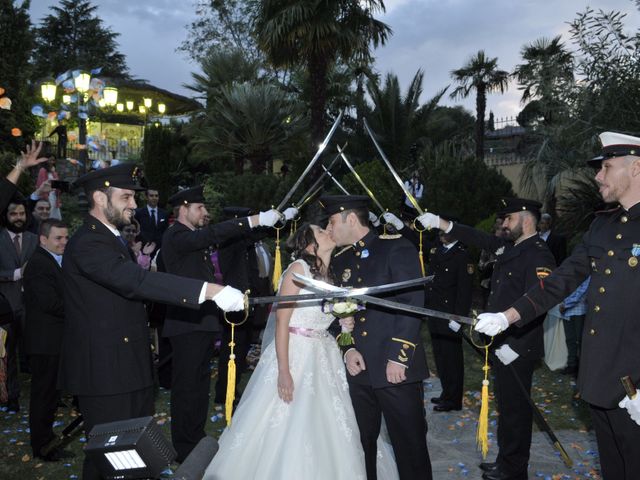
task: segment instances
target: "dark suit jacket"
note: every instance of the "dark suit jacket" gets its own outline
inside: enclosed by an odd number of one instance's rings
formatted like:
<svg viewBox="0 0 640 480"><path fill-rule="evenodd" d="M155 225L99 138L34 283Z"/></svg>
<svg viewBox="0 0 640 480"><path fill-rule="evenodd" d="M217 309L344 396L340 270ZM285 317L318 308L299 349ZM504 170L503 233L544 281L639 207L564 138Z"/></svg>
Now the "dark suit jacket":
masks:
<svg viewBox="0 0 640 480"><path fill-rule="evenodd" d="M555 259L556 265L560 265L567 257L567 244L566 237L562 236L551 231L546 241L548 247Z"/></svg>
<svg viewBox="0 0 640 480"><path fill-rule="evenodd" d="M539 283L555 266L554 258L544 241L537 234L515 245L509 241L461 224L454 224L451 235L467 244L477 246L495 252L497 257L491 281L491 292L488 299L487 312L500 312L505 310L516 300L533 286ZM497 348L507 343L515 352L524 357L537 358L544 354L543 334L542 323L545 316L541 316L533 322L521 327L512 326L496 337L491 348Z"/></svg>
<svg viewBox="0 0 640 480"><path fill-rule="evenodd" d="M14 312L23 310L22 280L14 281L13 276L15 269L20 268L28 261L33 254L38 244L37 236L29 232L22 232L21 254L19 259L14 245L6 228L0 229L0 291L8 300Z"/></svg>
<svg viewBox="0 0 640 480"><path fill-rule="evenodd" d="M626 394L619 378L629 375L636 386L640 384L640 321L638 314L640 307L640 274L640 249L637 242L640 237L640 204L636 204L627 211L621 207L597 213L589 229L564 263L541 283L537 284L512 305L523 317L515 325L525 324L559 303L578 287L587 277L591 277L587 295L587 310L581 347L578 386L582 399L591 404L606 409L614 409Z"/></svg>
<svg viewBox="0 0 640 480"><path fill-rule="evenodd" d="M426 285L426 306L431 309L467 316L471 306L473 277L475 268L465 247L461 242L458 242L445 252L442 245L433 248L428 258L426 269L426 276L434 275L433 282ZM458 335L449 329L447 321L439 319L430 319L429 325L432 332L447 336Z"/></svg>
<svg viewBox="0 0 640 480"><path fill-rule="evenodd" d="M366 370L355 376L347 375L347 381L379 388L394 387L386 378L386 367L389 360L406 365L406 383L417 382L429 376L424 349L420 334L421 318L367 304L366 310L355 313L355 326L352 334L355 342L354 346L364 357ZM421 277L418 254L414 246L404 238L382 240L375 231L371 231L357 243L354 248L348 247L337 252L332 261L334 272L340 286L364 287L402 281ZM418 306L424 305L424 288L419 288L396 292L386 295L389 299Z"/></svg>
<svg viewBox="0 0 640 480"><path fill-rule="evenodd" d="M127 249L109 229L91 215L70 240L66 248L63 262L65 321L58 387L67 392L78 395L110 395L131 392L153 385L148 324L144 303L145 299L197 309L203 282L145 270L132 260Z"/></svg>
<svg viewBox="0 0 640 480"><path fill-rule="evenodd" d="M183 224L177 221L164 233L163 246L159 254L167 272L202 281L215 282L213 265L211 261L209 247L227 241L232 238L237 238L240 242L250 231L249 223L246 218L241 218L210 225L198 230L192 230ZM176 306L168 307L164 322L163 335L167 337L195 331L220 331L217 308L211 303L205 303L197 310L186 309Z"/></svg>
<svg viewBox="0 0 640 480"><path fill-rule="evenodd" d="M23 282L25 299L25 318L26 322L25 341L25 349L27 354L33 354L56 355L60 353L64 320L63 283L62 269L52 255L39 245L25 268Z"/></svg>
<svg viewBox="0 0 640 480"><path fill-rule="evenodd" d="M157 247L160 248L162 244L163 235L169 226L168 221L168 215L167 211L160 208L156 208L157 224L152 220L147 207L146 206L135 210L135 219L139 222L141 229L140 235L144 243L151 242L155 242Z"/></svg>

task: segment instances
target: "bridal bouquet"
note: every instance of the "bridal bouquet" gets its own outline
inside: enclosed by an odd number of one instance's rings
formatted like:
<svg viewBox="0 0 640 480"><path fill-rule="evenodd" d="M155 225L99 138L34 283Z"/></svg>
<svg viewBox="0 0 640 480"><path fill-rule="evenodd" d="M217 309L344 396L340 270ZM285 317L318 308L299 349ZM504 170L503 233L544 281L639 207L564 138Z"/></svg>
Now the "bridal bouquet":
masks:
<svg viewBox="0 0 640 480"><path fill-rule="evenodd" d="M365 310L364 306L350 299L343 300L324 300L322 307L323 312L331 314L340 319L352 316L358 311ZM340 346L346 346L353 345L354 341L351 332L346 330L346 329L343 325L341 332L337 337L337 341Z"/></svg>

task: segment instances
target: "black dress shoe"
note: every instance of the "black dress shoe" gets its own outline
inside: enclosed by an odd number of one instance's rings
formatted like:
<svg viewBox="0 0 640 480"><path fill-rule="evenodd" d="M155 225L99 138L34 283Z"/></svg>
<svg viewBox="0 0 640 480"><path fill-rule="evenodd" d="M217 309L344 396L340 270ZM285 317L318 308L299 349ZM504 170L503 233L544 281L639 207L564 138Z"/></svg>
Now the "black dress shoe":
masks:
<svg viewBox="0 0 640 480"><path fill-rule="evenodd" d="M461 405L454 404L453 402L447 401L442 401L439 403L435 405L433 410L439 412L444 412L453 411L451 410L459 411L462 409Z"/></svg>
<svg viewBox="0 0 640 480"><path fill-rule="evenodd" d="M43 455L41 454L34 456L38 459L48 462L57 462L62 460L69 459L75 457L75 454L69 451L65 450L55 450Z"/></svg>
<svg viewBox="0 0 640 480"><path fill-rule="evenodd" d="M515 473L511 473L505 472L498 467L493 470L489 471L485 471L482 476L482 480L528 480L527 471L525 470L521 472Z"/></svg>
<svg viewBox="0 0 640 480"><path fill-rule="evenodd" d="M444 400L439 397L433 397L430 399L431 403L436 404L436 405L442 403Z"/></svg>
<svg viewBox="0 0 640 480"><path fill-rule="evenodd" d="M484 462L479 465L479 468L485 472L492 471L499 467L498 466L497 462Z"/></svg>

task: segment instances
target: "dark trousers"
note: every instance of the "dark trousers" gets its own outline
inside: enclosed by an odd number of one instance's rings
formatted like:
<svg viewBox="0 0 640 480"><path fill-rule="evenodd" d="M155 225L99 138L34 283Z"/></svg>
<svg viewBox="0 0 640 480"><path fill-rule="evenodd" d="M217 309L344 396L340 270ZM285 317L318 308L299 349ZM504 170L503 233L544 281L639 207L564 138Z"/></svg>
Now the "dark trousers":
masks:
<svg viewBox="0 0 640 480"><path fill-rule="evenodd" d="M440 397L442 400L453 403L457 408L462 406L463 391L464 369L462 338L460 335L451 332L451 335L437 333L432 330L431 333L432 346L437 369L442 385L442 393Z"/></svg>
<svg viewBox="0 0 640 480"><path fill-rule="evenodd" d="M496 359L493 365L495 383L494 387L499 415L497 432L499 452L496 461L505 473L514 474L526 472L529 460L532 431L532 408L528 401L527 396L522 392L514 378L514 374L518 376L524 386L528 395L530 395L533 372L535 363L534 359L519 357L510 364L506 366Z"/></svg>
<svg viewBox="0 0 640 480"><path fill-rule="evenodd" d="M231 328L222 318L223 326L220 349L218 368L218 377L215 389L215 403L224 403L226 398L228 366L230 351L229 343L231 339ZM250 318L248 321L234 329L234 340L235 344L234 349L236 369L236 393L235 398L238 399L240 393L237 389L242 375L246 370L246 358L249 347L249 340L251 333Z"/></svg>
<svg viewBox="0 0 640 480"><path fill-rule="evenodd" d="M584 321L585 319L585 315L579 315L566 318L563 318L563 325L565 333L567 349L568 351L567 367L578 367Z"/></svg>
<svg viewBox="0 0 640 480"><path fill-rule="evenodd" d="M29 361L32 375L29 407L29 422L31 446L34 455L39 455L41 449L54 438L53 423L60 395L56 387L59 363L59 355L29 355Z"/></svg>
<svg viewBox="0 0 640 480"><path fill-rule="evenodd" d="M134 418L154 415L154 402L153 385L143 389L121 394L97 396L88 396L78 395L79 406L84 422L84 429L87 436L95 425ZM85 456L83 467L82 480L101 480L102 476L92 462Z"/></svg>
<svg viewBox="0 0 640 480"><path fill-rule="evenodd" d="M372 386L349 383L350 394L355 413L365 457L367 476L368 480L376 480L377 439L380 432L382 416L384 417L396 459L400 480L432 480L432 470L426 441L427 427L424 408L422 382L418 382L373 390Z"/></svg>
<svg viewBox="0 0 640 480"><path fill-rule="evenodd" d="M171 408L171 427L172 443L178 454L177 461L182 463L200 440L206 435L204 429L208 415L211 376L210 365L213 355L215 333L210 332L197 331L170 337L173 352L172 367Z"/></svg>
<svg viewBox="0 0 640 480"><path fill-rule="evenodd" d="M611 409L604 409L590 404L591 414L599 451L603 480L634 480L639 478L640 466L640 426L632 420L626 409L617 408Z"/></svg>
<svg viewBox="0 0 640 480"><path fill-rule="evenodd" d="M18 319L14 318L13 322L3 327L7 332L6 343L5 347L6 351L6 385L9 402L18 402L20 395L20 387L18 369L19 358L18 357L19 329Z"/></svg>

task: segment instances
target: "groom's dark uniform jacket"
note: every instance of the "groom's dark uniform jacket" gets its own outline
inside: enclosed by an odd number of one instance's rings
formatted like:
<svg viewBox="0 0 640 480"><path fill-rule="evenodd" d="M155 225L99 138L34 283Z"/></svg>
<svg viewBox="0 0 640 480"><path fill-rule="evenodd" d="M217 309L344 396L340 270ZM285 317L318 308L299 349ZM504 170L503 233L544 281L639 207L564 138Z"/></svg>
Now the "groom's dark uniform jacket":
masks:
<svg viewBox="0 0 640 480"><path fill-rule="evenodd" d="M386 365L389 360L406 366L407 383L420 381L429 376L424 349L420 335L421 318L369 304L366 309L355 314L355 326L352 334L355 342L354 346L364 357L366 369L355 377L348 376L349 381L361 384L367 384L377 388L392 386L386 379ZM336 282L342 286L356 287L371 286L419 278L421 275L417 250L406 238L388 239L381 239L375 231L371 231L354 245L338 251L333 260L333 270L337 278ZM424 291L422 287L392 292L383 297L399 302L419 306L424 305Z"/></svg>

